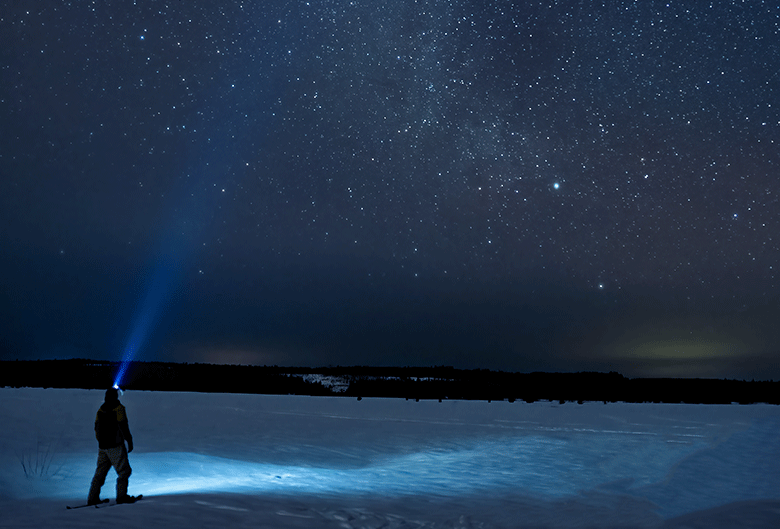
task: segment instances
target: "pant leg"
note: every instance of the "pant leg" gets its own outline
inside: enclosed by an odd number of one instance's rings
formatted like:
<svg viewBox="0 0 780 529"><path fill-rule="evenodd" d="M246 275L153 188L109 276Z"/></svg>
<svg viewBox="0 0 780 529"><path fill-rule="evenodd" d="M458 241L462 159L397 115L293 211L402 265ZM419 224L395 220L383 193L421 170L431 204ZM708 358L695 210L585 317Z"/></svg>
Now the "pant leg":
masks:
<svg viewBox="0 0 780 529"><path fill-rule="evenodd" d="M100 490L111 467L112 463L106 451L104 450L99 450L96 470L91 485L88 497L88 503L95 503L99 500Z"/></svg>
<svg viewBox="0 0 780 529"><path fill-rule="evenodd" d="M108 450L108 454L110 461L117 473L116 494L118 499L127 496L127 491L129 478L132 472L128 459L125 445L124 442L121 446Z"/></svg>

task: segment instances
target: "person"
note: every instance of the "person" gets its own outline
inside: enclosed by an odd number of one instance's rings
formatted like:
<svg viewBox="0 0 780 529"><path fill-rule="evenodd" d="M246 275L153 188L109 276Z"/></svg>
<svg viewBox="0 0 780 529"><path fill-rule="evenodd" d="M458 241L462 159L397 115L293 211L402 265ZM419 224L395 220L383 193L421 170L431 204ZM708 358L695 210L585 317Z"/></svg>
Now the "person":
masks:
<svg viewBox="0 0 780 529"><path fill-rule="evenodd" d="M95 423L95 433L99 446L96 472L92 480L87 502L91 506L102 502L98 496L112 465L117 474L116 491L117 503L134 503L136 498L127 494L128 481L132 471L128 461L127 454L133 450L133 442L129 427L125 408L119 401L117 388L109 388L105 393L105 400L97 412Z"/></svg>

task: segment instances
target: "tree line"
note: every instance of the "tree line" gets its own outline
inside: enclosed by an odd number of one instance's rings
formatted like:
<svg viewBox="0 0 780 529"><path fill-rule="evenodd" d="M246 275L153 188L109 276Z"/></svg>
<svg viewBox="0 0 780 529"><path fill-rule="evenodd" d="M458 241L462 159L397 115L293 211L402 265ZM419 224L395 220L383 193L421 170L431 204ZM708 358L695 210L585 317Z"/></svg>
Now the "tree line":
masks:
<svg viewBox="0 0 780 529"><path fill-rule="evenodd" d="M485 370L462 370L447 366L423 367L396 367L342 366L314 368L135 361L128 363L122 384L123 389L134 390L328 396L363 398L380 397L384 398L481 400L516 402L555 401L561 403L603 402L717 404L780 403L780 382L715 379L627 378L617 372L543 373L519 373ZM112 385L121 366L119 362L79 359L0 362L0 386L16 387L103 389ZM335 388L326 382L328 377L346 381L347 387Z"/></svg>

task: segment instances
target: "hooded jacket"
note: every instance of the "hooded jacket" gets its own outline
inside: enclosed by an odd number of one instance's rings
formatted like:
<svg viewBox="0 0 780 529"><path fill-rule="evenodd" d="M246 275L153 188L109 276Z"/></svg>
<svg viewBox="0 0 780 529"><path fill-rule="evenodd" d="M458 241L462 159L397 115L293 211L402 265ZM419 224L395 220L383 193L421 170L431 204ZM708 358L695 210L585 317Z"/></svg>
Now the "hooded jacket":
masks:
<svg viewBox="0 0 780 529"><path fill-rule="evenodd" d="M130 433L125 408L118 400L106 400L101 406L96 414L95 427L95 432L99 445L99 449L108 449L117 447L124 444L126 440L129 446L132 446L132 437Z"/></svg>

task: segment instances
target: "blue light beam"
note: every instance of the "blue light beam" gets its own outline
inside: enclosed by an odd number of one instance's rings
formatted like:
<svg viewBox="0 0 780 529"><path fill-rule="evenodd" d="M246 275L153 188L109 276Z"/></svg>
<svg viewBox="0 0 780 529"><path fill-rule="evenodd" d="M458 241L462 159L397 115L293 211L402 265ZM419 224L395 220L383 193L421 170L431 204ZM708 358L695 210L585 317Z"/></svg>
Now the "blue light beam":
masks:
<svg viewBox="0 0 780 529"><path fill-rule="evenodd" d="M225 189L212 183L233 174L232 164L234 159L241 156L234 141L227 139L232 138L234 125L232 121L215 121L204 118L199 127L215 131L203 142L193 143L190 168L187 174L175 179L172 188L168 193L171 203L179 207L172 207L168 225L170 229L164 230L160 256L149 278L142 301L139 305L122 356L121 363L113 383L121 387L130 361L138 357L146 345L149 336L159 322L161 311L165 308L181 278L184 265L201 246L195 242L208 237L210 232L208 224L214 221L217 212L225 213L222 202L225 197ZM249 138L261 137L267 132L263 130L240 135ZM215 96L222 102L223 86L214 86Z"/></svg>
<svg viewBox="0 0 780 529"><path fill-rule="evenodd" d="M143 301L139 305L130 334L125 346L120 366L114 380L114 385L120 387L130 362L143 350L149 335L159 321L160 314L170 300L172 294L181 274L181 261L169 255L162 258L158 261L151 275Z"/></svg>

